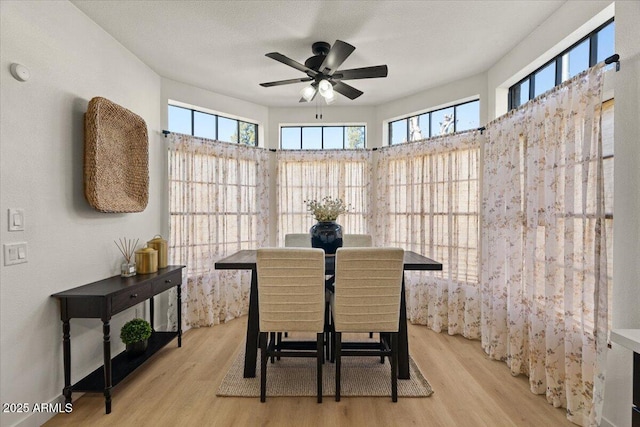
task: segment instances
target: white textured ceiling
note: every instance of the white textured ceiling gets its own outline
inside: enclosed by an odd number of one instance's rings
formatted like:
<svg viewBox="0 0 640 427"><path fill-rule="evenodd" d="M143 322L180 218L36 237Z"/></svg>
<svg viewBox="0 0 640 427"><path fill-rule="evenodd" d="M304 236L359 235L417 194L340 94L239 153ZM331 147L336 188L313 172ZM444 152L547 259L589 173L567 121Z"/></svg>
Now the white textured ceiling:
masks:
<svg viewBox="0 0 640 427"><path fill-rule="evenodd" d="M312 55L311 44L317 41L332 43L338 38L353 45L357 48L340 69L387 64L390 70L387 78L347 81L365 94L352 101L340 95L334 105L377 105L485 71L514 47L562 5L566 1L323 1L132 1L70 0L84 13L161 76L219 93L267 106L297 106L303 83L267 88L258 85L263 82L304 77L303 73L264 56L268 52L279 52L301 63Z"/></svg>

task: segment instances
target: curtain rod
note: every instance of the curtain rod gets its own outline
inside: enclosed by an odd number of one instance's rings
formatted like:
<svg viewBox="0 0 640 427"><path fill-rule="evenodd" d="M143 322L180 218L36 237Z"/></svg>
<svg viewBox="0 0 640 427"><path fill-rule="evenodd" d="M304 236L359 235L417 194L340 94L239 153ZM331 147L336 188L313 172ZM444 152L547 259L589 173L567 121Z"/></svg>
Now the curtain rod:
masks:
<svg viewBox="0 0 640 427"><path fill-rule="evenodd" d="M620 70L620 58L619 54L614 54L604 60L605 64L610 64L615 62L616 64L616 72Z"/></svg>

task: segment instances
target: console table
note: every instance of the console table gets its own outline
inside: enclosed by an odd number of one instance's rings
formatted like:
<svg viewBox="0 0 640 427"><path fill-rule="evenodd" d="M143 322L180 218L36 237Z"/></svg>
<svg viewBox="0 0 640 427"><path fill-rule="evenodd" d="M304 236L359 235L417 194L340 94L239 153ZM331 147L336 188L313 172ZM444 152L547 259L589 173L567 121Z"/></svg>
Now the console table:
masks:
<svg viewBox="0 0 640 427"><path fill-rule="evenodd" d="M632 383L632 391L631 420L631 427L640 427L640 329L617 329L611 331L611 341L625 347L633 352Z"/></svg>
<svg viewBox="0 0 640 427"><path fill-rule="evenodd" d="M177 336L178 340L178 347L181 347L181 296L182 270L185 266L169 266L150 274L142 274L127 278L116 276L51 295L59 300L63 334L63 348L65 385L63 391L66 403L72 403L72 391L91 392L103 391L105 398L105 411L108 415L111 411L111 389L138 367ZM110 320L112 316L146 300L150 300L150 322L153 330L154 307L153 297L173 287L177 288L177 332L159 332L154 330L145 353L132 358L123 352L111 359ZM103 323L103 341L104 365L71 386L71 357L70 318L100 318Z"/></svg>

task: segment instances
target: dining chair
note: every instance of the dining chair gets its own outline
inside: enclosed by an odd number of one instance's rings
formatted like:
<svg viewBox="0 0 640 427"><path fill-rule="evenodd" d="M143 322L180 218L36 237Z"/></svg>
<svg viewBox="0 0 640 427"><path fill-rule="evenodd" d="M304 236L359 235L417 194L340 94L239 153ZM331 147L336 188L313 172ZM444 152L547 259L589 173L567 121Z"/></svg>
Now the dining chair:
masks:
<svg viewBox="0 0 640 427"><path fill-rule="evenodd" d="M343 234L343 247L372 247L372 236L368 234Z"/></svg>
<svg viewBox="0 0 640 427"><path fill-rule="evenodd" d="M257 263L259 330L259 340L261 351L261 384L260 399L263 403L266 399L266 383L267 363L268 357L315 357L317 361L317 402L322 403L322 376L325 292L324 284L325 276L324 250L312 248L264 248L257 250ZM283 348L276 346L275 337L276 333L285 331L296 332L316 332L315 345L312 341L298 342L296 348Z"/></svg>
<svg viewBox="0 0 640 427"><path fill-rule="evenodd" d="M399 248L339 248L336 255L335 289L331 303L334 332L333 336L336 368L336 391L335 400L340 402L341 360L342 356L372 356L389 357L391 368L391 385L393 402L397 402L398 336L404 250ZM342 343L342 333L366 333L371 331L382 333L380 343Z"/></svg>
<svg viewBox="0 0 640 427"><path fill-rule="evenodd" d="M325 340L326 358L330 360L331 354L330 344L332 343L330 318L331 320L329 300L330 302L330 291L327 291L325 297ZM285 247L311 247L311 238L309 233L289 233L285 235ZM325 281L325 286L333 286L332 279L330 277L329 281ZM277 343L282 342L282 337L283 333L279 333L277 336ZM284 336L288 337L288 332L284 331Z"/></svg>
<svg viewBox="0 0 640 427"><path fill-rule="evenodd" d="M343 239L343 247L369 247L373 246L372 241L372 236L368 234L344 234ZM373 332L368 335L372 338L373 336Z"/></svg>
<svg viewBox="0 0 640 427"><path fill-rule="evenodd" d="M311 238L309 233L290 233L285 235L285 247L311 247Z"/></svg>

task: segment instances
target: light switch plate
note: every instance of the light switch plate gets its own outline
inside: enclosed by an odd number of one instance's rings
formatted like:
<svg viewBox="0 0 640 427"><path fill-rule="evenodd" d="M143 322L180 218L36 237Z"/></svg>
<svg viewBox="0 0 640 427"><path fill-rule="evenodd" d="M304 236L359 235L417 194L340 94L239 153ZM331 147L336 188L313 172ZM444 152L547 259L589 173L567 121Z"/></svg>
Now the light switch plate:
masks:
<svg viewBox="0 0 640 427"><path fill-rule="evenodd" d="M25 218L24 215L24 209L10 208L8 211L8 231L24 231Z"/></svg>
<svg viewBox="0 0 640 427"><path fill-rule="evenodd" d="M15 242L17 243L4 244L4 265L6 266L23 263L27 262L27 242Z"/></svg>

